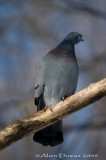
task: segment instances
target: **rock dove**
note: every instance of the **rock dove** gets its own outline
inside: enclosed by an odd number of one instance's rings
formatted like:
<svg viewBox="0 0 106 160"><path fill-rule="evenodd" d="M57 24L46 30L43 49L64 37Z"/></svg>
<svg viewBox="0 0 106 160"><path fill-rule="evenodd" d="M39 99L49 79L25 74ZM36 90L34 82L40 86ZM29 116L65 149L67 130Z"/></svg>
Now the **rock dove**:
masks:
<svg viewBox="0 0 106 160"><path fill-rule="evenodd" d="M75 92L77 84L78 78L78 67L76 58L75 54L74 45L81 41L83 41L82 36L82 35L76 32L72 32L68 34L58 46L46 54L41 60L37 66L36 74L37 73L35 88L35 105L37 105L37 111L48 108L48 106L51 111L51 106L71 95ZM34 134L33 139L36 142L40 143L45 146L49 145L51 146L55 146L63 142L63 141L62 120L59 121L39 131Z"/></svg>

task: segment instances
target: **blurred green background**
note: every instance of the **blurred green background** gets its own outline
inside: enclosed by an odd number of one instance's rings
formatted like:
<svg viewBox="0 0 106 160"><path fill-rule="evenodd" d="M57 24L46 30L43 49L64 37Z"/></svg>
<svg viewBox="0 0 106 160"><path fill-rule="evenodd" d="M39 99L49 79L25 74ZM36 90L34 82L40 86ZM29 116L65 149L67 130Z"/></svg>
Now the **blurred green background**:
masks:
<svg viewBox="0 0 106 160"><path fill-rule="evenodd" d="M75 49L80 71L78 84L76 93L91 83L98 81L106 77L106 1L104 0L57 0L0 0L0 129L4 128L8 124L15 121L30 115L36 112L36 106L34 106L34 90L36 71L36 63L49 51L61 42L61 41L69 32L76 31L82 34L85 42L76 45ZM39 144L35 143L32 141L33 134L13 144L9 147L0 152L0 159L5 160L9 159L14 160L33 160L40 159L35 157L36 154L44 154L42 153L57 154L62 153L71 155L81 154L79 155L88 154L98 154L99 160L106 160L106 108L106 99L103 99L68 117L63 120L64 142L56 147L44 147ZM79 159L81 158L64 158L70 160ZM54 160L58 158L49 158ZM90 160L93 158L84 158Z"/></svg>

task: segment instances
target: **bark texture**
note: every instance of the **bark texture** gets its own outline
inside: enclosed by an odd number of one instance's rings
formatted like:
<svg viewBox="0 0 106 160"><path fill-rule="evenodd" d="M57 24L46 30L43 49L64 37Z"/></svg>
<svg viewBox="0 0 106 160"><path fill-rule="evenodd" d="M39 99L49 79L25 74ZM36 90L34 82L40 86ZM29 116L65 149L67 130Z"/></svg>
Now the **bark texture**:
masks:
<svg viewBox="0 0 106 160"><path fill-rule="evenodd" d="M0 150L4 149L5 148L18 140L34 132L36 132L57 121L64 118L73 113L85 107L94 102L95 102L105 96L106 96L106 78L104 78L104 79L98 82L91 84L86 88L75 94L67 98L63 101L61 101L52 107L52 112L48 109L45 111L42 110L38 112L33 115L14 123L8 125L7 127L0 131Z"/></svg>

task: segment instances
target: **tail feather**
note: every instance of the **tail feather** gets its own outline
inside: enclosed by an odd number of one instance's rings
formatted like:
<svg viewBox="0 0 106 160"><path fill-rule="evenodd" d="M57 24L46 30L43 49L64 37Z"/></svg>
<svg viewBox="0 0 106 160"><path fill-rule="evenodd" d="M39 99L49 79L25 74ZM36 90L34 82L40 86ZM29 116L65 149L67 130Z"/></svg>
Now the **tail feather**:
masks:
<svg viewBox="0 0 106 160"><path fill-rule="evenodd" d="M49 126L45 128L40 131L36 132L33 137L33 139L34 141L39 143L45 146L49 145L51 146L55 146L63 142L63 137L62 126L62 122L61 120L57 122L56 123ZM37 105L37 111L38 111L44 108L45 107L44 98L43 100L43 96L42 94L39 98Z"/></svg>
<svg viewBox="0 0 106 160"><path fill-rule="evenodd" d="M33 139L34 141L39 143L45 146L49 146L48 145L52 146L52 147L57 145L63 142L63 133L61 129L60 129L56 131L56 128L54 123L54 126L51 125L40 131L39 131L34 134Z"/></svg>

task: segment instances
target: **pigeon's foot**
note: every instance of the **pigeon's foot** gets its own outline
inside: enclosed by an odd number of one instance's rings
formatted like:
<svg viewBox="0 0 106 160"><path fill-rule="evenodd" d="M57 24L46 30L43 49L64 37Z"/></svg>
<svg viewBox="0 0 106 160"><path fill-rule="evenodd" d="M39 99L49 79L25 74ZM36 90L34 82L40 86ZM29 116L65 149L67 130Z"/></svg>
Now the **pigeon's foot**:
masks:
<svg viewBox="0 0 106 160"><path fill-rule="evenodd" d="M46 105L46 107L44 109L45 112L48 107L50 111L53 112L51 106L52 105Z"/></svg>
<svg viewBox="0 0 106 160"><path fill-rule="evenodd" d="M66 96L65 96L60 99L63 101L68 97Z"/></svg>

